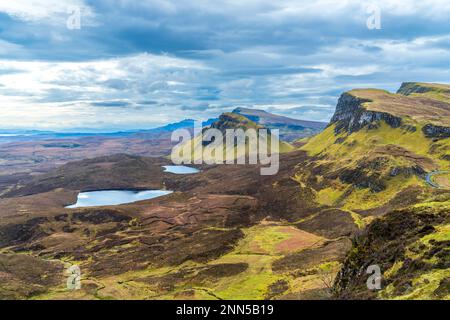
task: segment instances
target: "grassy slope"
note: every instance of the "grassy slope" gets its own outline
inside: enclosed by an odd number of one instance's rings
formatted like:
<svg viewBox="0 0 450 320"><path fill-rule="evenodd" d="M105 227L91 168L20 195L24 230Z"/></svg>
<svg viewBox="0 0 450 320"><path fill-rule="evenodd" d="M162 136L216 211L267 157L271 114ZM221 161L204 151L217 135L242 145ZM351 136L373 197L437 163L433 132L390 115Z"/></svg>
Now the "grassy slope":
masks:
<svg viewBox="0 0 450 320"><path fill-rule="evenodd" d="M212 162L223 163L226 158L226 150L222 151L222 159L218 158L213 153L211 157L204 149L202 154L202 137L199 135L189 141L174 149L172 153L179 154L186 163L191 163L200 159ZM241 115L233 113L224 113L221 117L213 126L222 131L226 129L256 129L254 130L263 129L263 127ZM285 153L294 150L294 147L288 143L280 140L279 147L279 153ZM232 152L234 160L239 156L235 147ZM267 143L269 149L270 151L271 139L270 134ZM248 145L246 148L246 157L249 154ZM225 149L225 142L224 144L224 149Z"/></svg>
<svg viewBox="0 0 450 320"><path fill-rule="evenodd" d="M190 261L175 267L150 268L140 271L129 272L116 276L98 279L91 279L85 276L82 283L86 286L95 281L97 289L93 291L85 290L77 292L69 292L62 286L55 288L44 294L35 296L34 299L62 299L66 298L105 299L234 299L242 300L249 299L262 299L299 290L322 288L323 284L322 279L336 273L339 265L333 262L321 263L311 267L305 276L298 277L288 273L276 272L272 271L272 263L286 254L300 251L320 246L327 239L298 229L292 226L279 223L266 221L252 227L243 229L245 236L231 252L207 263L195 263ZM231 266L243 264L248 266L239 273L227 276L200 277L202 268L222 265ZM276 291L274 283L283 286L282 291ZM157 281L145 281L150 278ZM191 272L189 276L183 275Z"/></svg>
<svg viewBox="0 0 450 320"><path fill-rule="evenodd" d="M450 103L450 85L446 84L429 83L411 82L403 83L401 87L397 93L410 96L426 97L429 98Z"/></svg>
<svg viewBox="0 0 450 320"><path fill-rule="evenodd" d="M300 272L273 270L273 263L287 256L320 246L329 239L300 230L290 223L264 221L256 225L242 229L245 235L231 251L216 259L203 263L189 261L177 266L145 269L107 277L94 279L84 274L82 291L68 292L63 285L41 295L35 295L35 299L80 298L113 299L252 299L277 298L307 290L323 289L325 281L330 282L341 266L334 260L318 262ZM330 172L358 168L362 160L370 162L380 154L389 161L380 169L386 179L386 189L380 192L373 192L367 188L357 188L336 178L330 181L325 172L318 180L325 180L327 184L316 189L316 200L320 205L340 208L349 213L362 230L374 217L364 217L353 210L375 208L391 200L402 190L409 186L427 187L417 175L389 177L388 171L393 167L409 167L418 161L410 159L411 154L418 155L426 170L449 169L448 161L442 159L450 153L449 139L434 141L423 136L421 129L422 123L419 117L408 119L408 123L416 126L417 130L413 132L404 128L394 129L383 123L371 130L363 129L348 136L343 133L335 136L333 124L316 136L309 139L301 149L313 157L311 164L326 166ZM378 296L386 298L435 298L434 293L448 275L448 269L433 268L411 274L413 290L399 294L395 284L389 284ZM422 257L435 242L447 241L449 229L446 223L435 223L435 232L418 237L409 243L405 255L383 270L386 278L397 279L407 258L430 259L432 265L436 258ZM239 123L245 127L258 127L246 118L237 117L223 125L232 127ZM433 210L450 205L447 201L430 201L415 207L428 206ZM409 152L403 155L391 154L385 148L392 145L401 147ZM306 174L291 177L301 185L307 185ZM205 276L205 268L220 268L213 276ZM239 266L247 266L231 274L224 272ZM282 152L290 151L292 146L282 144ZM189 143L199 146L202 142L196 138ZM346 139L339 143L335 142L338 138Z"/></svg>
<svg viewBox="0 0 450 320"><path fill-rule="evenodd" d="M424 136L422 128L425 124L430 123L449 126L450 122L449 109L442 111L438 108L423 111L427 101L424 97L445 102L449 102L447 93L450 87L431 85L423 93L414 91L407 98L379 90L355 90L350 92L358 97L373 100L363 105L370 110L387 112L402 117L402 123L409 125L397 128L393 128L383 122L370 129L366 127L348 135L345 131L335 135L335 126L331 125L320 134L310 139L301 149L307 151L309 155L316 157L315 165L327 165L338 172L341 168L356 169L364 162L370 162L381 156L387 161L380 168L375 166L367 168L382 175L387 187L380 192L374 192L366 188L357 188L338 179L328 184L326 188L317 190L316 201L324 205L337 206L350 211L377 208L389 202L407 188L414 186L433 192L418 174L390 176L389 171L395 167L410 167L418 163L426 171L440 170L444 171L449 170L450 139L433 140ZM448 243L450 234L447 216L444 220L433 225L433 230L423 236L409 235L404 240L409 243L404 257L399 256L388 270L382 270L386 286L374 297L390 299L449 299L448 282L450 275L448 268L442 267L442 263L448 263L448 253L440 255L440 265L437 257L431 254L430 250L440 244ZM424 196L423 202L409 209L412 215L421 210L427 214L435 212L450 212L450 201L433 202L428 196ZM361 281L361 288L349 288L350 296L367 298L365 284ZM358 260L351 262L355 268L371 259L359 253ZM448 185L448 173L435 177L442 186ZM382 257L382 249L370 244L364 251L371 250ZM416 260L418 264L426 263L426 266L410 269L411 260ZM378 257L379 263L384 263L383 258ZM405 288L401 287L405 280L407 284ZM401 244L391 245L400 248ZM408 107L412 112L406 114ZM415 127L415 131L410 130L411 126ZM414 101L415 97L423 100Z"/></svg>
<svg viewBox="0 0 450 320"><path fill-rule="evenodd" d="M302 148L312 155L323 157L319 162L328 164L336 170L341 168L356 169L364 157L374 157L379 156L373 152L378 147L383 147L391 145L401 146L405 149L430 160L425 169L429 171L437 169L444 170L449 169L449 162L442 159L445 154L449 154L450 144L448 140L434 142L424 137L420 130L413 133L388 127L386 124L382 124L379 129L366 131L364 129L350 135L344 143L333 143L338 137L334 136L334 127L330 126L321 134L311 139L309 143ZM329 187L318 191L318 202L327 205L332 205L348 190L343 207L347 209L369 209L382 205L392 199L405 188L414 185L423 187L424 181L415 175L389 177L389 170L395 167L406 167L416 165L409 158L383 154L388 161L384 170L386 189L375 194L366 188L354 189L351 185L338 180ZM432 146L440 151L436 154L430 155L428 151Z"/></svg>
<svg viewBox="0 0 450 320"><path fill-rule="evenodd" d="M448 102L445 97L441 97L434 91L429 91L425 93L417 93L410 96L406 96L401 94L392 94L385 90L369 89L356 89L348 92L349 94L369 102L363 103L363 107L368 110L388 113L402 118L405 124L412 124L419 123L423 124L430 123L443 126L450 126L450 110Z"/></svg>
<svg viewBox="0 0 450 320"><path fill-rule="evenodd" d="M414 175L407 177L403 176L389 177L389 170L395 167L411 167L419 163L425 171L440 170L449 170L450 163L447 159L450 155L450 139L443 139L435 141L429 138L425 137L421 129L425 123L411 118L406 121L417 129L413 132L407 127L393 128L383 122L379 123L377 128L371 129L364 128L349 135L345 132L335 135L335 125L330 125L321 133L311 138L301 149L307 151L309 155L320 158L319 164L328 164L336 170L343 168L356 169L364 158L370 161L381 156L387 159L383 173L386 177L387 185L386 190L376 194L366 189L357 189L348 194L344 207L348 209L367 209L382 205L390 200L403 189L409 186L424 186L423 180ZM334 185L324 190L318 190L318 202L327 205L333 204L350 186L337 180ZM402 153L388 151L390 146L401 147ZM416 162L411 156L421 160ZM338 139L342 139L344 142L338 143Z"/></svg>
<svg viewBox="0 0 450 320"><path fill-rule="evenodd" d="M450 204L450 195L446 194L416 205L390 213L383 217L372 222L364 233L355 239L354 244L344 263L335 286L338 295L345 298L368 299L399 299L403 300L416 299L450 299L450 270L449 266L450 220L449 210ZM367 276L358 271L374 263L378 264L382 273L382 290L374 291L367 290L366 283Z"/></svg>

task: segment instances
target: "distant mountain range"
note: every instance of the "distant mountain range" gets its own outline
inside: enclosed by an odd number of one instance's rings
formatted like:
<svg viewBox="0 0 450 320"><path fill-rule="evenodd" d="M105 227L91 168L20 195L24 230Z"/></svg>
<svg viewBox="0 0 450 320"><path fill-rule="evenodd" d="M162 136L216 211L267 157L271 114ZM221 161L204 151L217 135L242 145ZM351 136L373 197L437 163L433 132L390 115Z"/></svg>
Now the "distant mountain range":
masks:
<svg viewBox="0 0 450 320"><path fill-rule="evenodd" d="M270 113L263 110L244 108L237 108L233 110L233 113L242 115L256 123L270 129L280 129L280 138L285 141L291 142L300 138L311 136L320 132L327 126L326 122L309 121L296 119L291 118Z"/></svg>
<svg viewBox="0 0 450 320"><path fill-rule="evenodd" d="M286 148L279 155L279 171L274 175L261 176L258 165L199 165L200 172L189 175L176 175L162 169L171 162L166 156L171 149L170 131L194 124L191 120L137 133L122 139L91 137L68 141L38 141L4 144L0 148L0 271L2 275L0 299L262 299L436 299L449 300L450 259L448 254L450 227L450 106L448 99L449 85L413 83L404 83L397 93L374 89L358 89L342 93L330 123L320 133L293 144L282 142ZM232 112L224 113L209 125L218 130L275 127L302 132L302 128L319 129L261 111L238 108ZM119 205L70 209L65 206L75 203L79 192L106 189L138 190L145 189L167 189L175 192L162 198ZM80 291L63 290L66 280L62 272L69 261L75 261L89 278L84 278ZM368 290L370 271L375 264L379 268L381 283L379 290ZM200 135L190 142L201 147ZM157 139L131 138L140 134Z"/></svg>
<svg viewBox="0 0 450 320"><path fill-rule="evenodd" d="M89 137L120 138L126 137L144 139L152 139L159 138L177 129L185 128L190 129L194 127L195 120L191 119L185 119L181 121L172 123L157 128L147 129L130 130L113 132L61 132L33 130L0 130L0 143L19 141L29 141L55 139L75 139ZM270 113L262 110L245 108L235 108L232 113L238 114L242 115L256 123L270 129L279 129L281 139L287 141L293 141L299 138L313 135L319 132L326 127L326 123L322 122L308 121L295 119ZM203 126L208 126L217 121L219 118L212 118L203 122Z"/></svg>
<svg viewBox="0 0 450 320"><path fill-rule="evenodd" d="M75 139L89 137L120 138L126 137L146 139L151 138L158 138L161 134L168 133L181 128L193 128L195 120L191 119L184 119L184 120L159 127L150 129L145 129L109 132L61 132L51 131L29 130L0 130L0 142L29 141L55 139ZM218 119L210 119L203 122L203 126L207 126Z"/></svg>

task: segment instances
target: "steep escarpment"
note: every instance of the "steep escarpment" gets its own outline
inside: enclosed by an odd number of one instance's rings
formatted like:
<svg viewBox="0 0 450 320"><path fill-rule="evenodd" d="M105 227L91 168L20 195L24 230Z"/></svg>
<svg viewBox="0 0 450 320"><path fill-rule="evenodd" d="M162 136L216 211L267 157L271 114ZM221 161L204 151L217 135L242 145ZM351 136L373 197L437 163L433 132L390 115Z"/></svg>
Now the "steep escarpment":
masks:
<svg viewBox="0 0 450 320"><path fill-rule="evenodd" d="M450 103L450 85L444 84L428 83L408 82L404 82L396 93L399 94L411 97L422 98L426 97L426 98L443 102ZM432 123L427 123L422 129L424 133L427 137L434 138L446 138L450 137L450 125L448 115L443 114L442 117L443 122L440 126Z"/></svg>
<svg viewBox="0 0 450 320"><path fill-rule="evenodd" d="M330 122L336 124L338 130L345 129L349 132L353 132L358 130L368 124L378 121L384 121L394 128L404 125L411 127L421 128L425 125L446 128L450 128L450 100L445 99L445 96L435 95L434 87L421 86L412 93L405 83L396 95L383 90L371 89L356 89L342 94L336 107L336 111ZM442 132L443 128L436 131ZM430 92L433 93L430 97Z"/></svg>
<svg viewBox="0 0 450 320"><path fill-rule="evenodd" d="M446 84L429 83L411 82L404 82L401 86L397 92L397 94L400 94L408 96L426 96L426 97L443 101L450 102L450 85Z"/></svg>
<svg viewBox="0 0 450 320"><path fill-rule="evenodd" d="M388 299L392 298L401 299L450 299L450 257L448 249L450 244L450 194L444 195L417 205L388 213L385 217L378 219L371 223L363 233L354 239L352 248L346 258L333 286L337 297L348 299L374 299L379 298ZM367 286L368 275L366 271L371 264L379 267L381 272L381 286L376 290L370 290Z"/></svg>
<svg viewBox="0 0 450 320"><path fill-rule="evenodd" d="M0 286L0 298L9 297L17 290L16 298L53 299L126 299L328 299L335 293L338 298L422 298L447 299L449 279L448 250L448 223L449 201L445 183L450 167L450 138L425 135L427 125L447 127L447 104L443 101L412 95L391 94L381 90L352 90L341 97L333 120L323 132L303 142L302 149L280 154L280 166L276 175L260 176L260 165L203 165L197 174L176 176L161 169L169 160L119 155L75 162L22 182L0 197L0 279L7 287ZM72 209L64 207L74 200L78 191L101 188L166 188L175 192L167 196L123 205ZM258 119L235 113L225 113L210 125L222 133L229 129L257 129L265 127ZM82 269L82 290L65 291L66 278L61 276L63 267L75 263ZM383 278L381 291L367 290L367 267L374 264L380 267ZM39 278L44 267L59 276ZM195 146L209 146L195 136L190 142ZM20 266L36 266L36 271L23 271ZM435 178L435 187L426 182Z"/></svg>
<svg viewBox="0 0 450 320"><path fill-rule="evenodd" d="M272 138L273 134L270 129L240 114L233 112L220 114L220 117L209 126L204 128L200 134L198 134L187 141L183 141L172 150L172 157L180 159L185 163L201 162L221 164L226 158L238 159L242 159L251 155L258 158L258 144L264 140L268 150L272 150ZM279 147L278 152L275 149L274 153L283 153L291 151L295 148L288 143L279 139L279 144L274 145ZM217 138L222 139L222 145L215 143ZM266 135L262 136L260 130L265 130ZM238 142L243 143L239 146L245 146L245 148L238 148ZM242 134L239 139L236 137L238 132ZM245 135L245 142L242 135ZM228 146L227 141L230 143Z"/></svg>
<svg viewBox="0 0 450 320"><path fill-rule="evenodd" d="M337 133L344 129L349 133L356 131L371 123L384 120L389 125L394 128L401 126L401 118L386 112L373 111L366 108L364 104L373 101L369 99L359 97L350 93L343 93L338 101L335 112L330 122L332 124L336 124L335 131Z"/></svg>
<svg viewBox="0 0 450 320"><path fill-rule="evenodd" d="M240 107L233 110L233 114L241 115L260 125L264 126L270 129L278 129L280 133L280 138L285 141L290 142L300 138L311 136L318 133L326 127L326 123L324 122L310 121L291 118L270 113L263 110L253 109Z"/></svg>
<svg viewBox="0 0 450 320"><path fill-rule="evenodd" d="M235 113L224 113L219 116L219 119L211 124L210 127L220 130L224 135L226 129L245 129L243 130L252 129L260 129L264 128L263 126L242 115Z"/></svg>
<svg viewBox="0 0 450 320"><path fill-rule="evenodd" d="M241 129L245 131L250 129L251 130L256 130L257 133L259 129L267 130L267 142L270 151L270 146L271 128L268 127L252 120L243 115L233 112L231 113L224 113L220 116L218 120L214 122L208 127L204 129L206 133L208 128L218 129L222 134L224 138L224 144L227 137L227 129ZM287 142L283 141L281 137L279 137L280 141L279 147L281 152L285 152L293 150L292 146ZM204 141L203 146L209 143ZM204 133L204 137L208 137L208 135Z"/></svg>
<svg viewBox="0 0 450 320"><path fill-rule="evenodd" d="M329 126L321 133L311 138L301 149L307 151L309 155L318 159L310 163L307 170L299 170L296 179L301 183L314 185L317 194L316 198L318 202L347 209L362 215L385 213L401 204L413 203L424 188L424 180L427 173L436 170L448 170L450 166L450 140L446 136L447 128L450 128L450 105L444 102L421 97L409 97L380 90L368 89L359 89L343 93L339 100ZM319 174L321 181L315 181Z"/></svg>
<svg viewBox="0 0 450 320"><path fill-rule="evenodd" d="M442 126L438 126L430 124L426 124L428 125L423 126L422 131L424 132L425 136L432 138L446 138L450 137L450 127Z"/></svg>
<svg viewBox="0 0 450 320"><path fill-rule="evenodd" d="M380 214L385 213L401 204L414 203L421 194L429 191L424 181L427 173L437 170L446 171L450 166L450 140L444 137L439 139L426 136L422 130L424 124L411 117L395 115L381 110L381 106L376 110L372 110L372 105L382 103L375 99L369 102L348 92L342 96L336 109L336 113L328 127L323 132L309 140L301 149L316 159L303 168L299 168L295 178L300 183L313 186L316 191L316 200L320 203L335 206L363 215Z"/></svg>
<svg viewBox="0 0 450 320"><path fill-rule="evenodd" d="M450 167L450 140L445 133L450 126L449 105L435 98L423 97L418 93L407 97L378 90L354 90L342 95L331 123L322 133L312 138L302 147L314 160L309 163L307 168L299 168L295 177L299 184L312 186L315 191L315 200L336 210L350 212L361 230L361 234L355 237L333 287L337 298L344 299L448 299L449 291L448 228L450 207L448 190L434 188L426 182L429 172L442 172L439 179L444 179L442 186L447 184L448 177L444 174ZM372 265L378 265L383 273L381 290L368 290L366 283L368 279L367 268Z"/></svg>
<svg viewBox="0 0 450 320"><path fill-rule="evenodd" d="M381 90L353 90L342 95L330 124L324 132L311 139L301 148L316 159L308 170L299 170L297 177L299 183L312 185L316 191L316 201L351 213L362 229L354 239L333 287L336 297L342 299L449 299L449 284L450 261L448 253L449 231L450 194L444 186L439 189L427 183L428 172L439 172L441 179L449 179L445 174L450 167L450 142L448 133L450 128L450 106L443 96L445 86L423 84L419 85L403 84L397 95ZM367 268L372 265L380 267L382 275L381 290L372 290L367 287Z"/></svg>

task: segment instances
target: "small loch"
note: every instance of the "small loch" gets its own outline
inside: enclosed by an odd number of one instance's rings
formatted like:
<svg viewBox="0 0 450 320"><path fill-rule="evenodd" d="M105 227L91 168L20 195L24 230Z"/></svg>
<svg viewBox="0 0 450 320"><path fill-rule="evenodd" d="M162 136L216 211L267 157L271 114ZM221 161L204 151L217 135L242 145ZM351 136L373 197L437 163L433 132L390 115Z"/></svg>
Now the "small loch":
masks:
<svg viewBox="0 0 450 320"><path fill-rule="evenodd" d="M192 174L200 172L201 171L195 168L181 165L168 165L162 167L166 170L163 171L166 172L177 174Z"/></svg>
<svg viewBox="0 0 450 320"><path fill-rule="evenodd" d="M172 191L166 190L142 190L138 191L130 190L101 190L97 191L80 192L77 197L77 202L74 204L65 207L70 208L89 207L96 206L117 205L129 203L156 198L172 193Z"/></svg>

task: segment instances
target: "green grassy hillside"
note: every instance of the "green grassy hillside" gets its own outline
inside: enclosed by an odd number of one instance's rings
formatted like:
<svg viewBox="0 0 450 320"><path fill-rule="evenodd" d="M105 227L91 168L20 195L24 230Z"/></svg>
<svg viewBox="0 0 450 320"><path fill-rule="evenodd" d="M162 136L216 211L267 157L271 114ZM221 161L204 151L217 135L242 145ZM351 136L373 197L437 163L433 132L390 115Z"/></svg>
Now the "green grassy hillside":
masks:
<svg viewBox="0 0 450 320"><path fill-rule="evenodd" d="M344 94L331 123L323 132L307 141L301 148L314 159L308 170L300 170L295 178L302 184L313 183L316 191L316 201L325 206L335 207L350 212L358 225L365 231L356 237L335 283L334 289L338 298L375 299L449 299L450 259L448 248L450 233L449 225L450 199L449 185L450 153L450 105L447 99L448 85L406 83L396 95L380 90L353 90ZM369 291L366 286L367 275L360 271L375 263L381 267L383 282L382 291ZM439 172L431 180L440 187L434 187L425 181L430 172Z"/></svg>
<svg viewBox="0 0 450 320"><path fill-rule="evenodd" d="M450 105L444 103L434 110L426 106L422 100L418 104L413 97L405 100L397 95L378 90L354 90L349 93L359 99L362 112L380 112L379 119L369 122L356 131L336 130L340 125L339 121L333 122L321 133L311 138L301 149L307 151L309 155L315 158L314 166L322 169L325 179L319 191L318 201L324 204L333 204L351 210L364 210L376 208L388 203L406 189L425 186L424 178L427 172L439 170L445 171L450 169L450 139L427 137L424 132L424 127L431 122L450 125ZM401 121L399 125L393 127L389 122L390 116L400 117ZM328 193L332 196L323 196ZM435 116L439 113L440 117Z"/></svg>
<svg viewBox="0 0 450 320"><path fill-rule="evenodd" d="M219 130L223 136L223 149L221 153L221 157L216 156L215 152L205 152L205 148L209 145L202 140L202 135L197 136L183 144L175 148L172 153L180 156L185 163L192 163L200 159L212 163L223 163L227 157L226 150L226 129L241 129L245 130L250 129L257 130L266 128L249 119L242 115L234 113L225 113L220 116L218 121L214 122L210 127ZM249 148L248 139L246 145L245 155L238 155L236 145L232 151L228 151L232 153L232 159L236 159L243 156L247 157L251 154L257 154L257 150L253 150ZM279 153L285 153L294 150L294 147L288 143L280 140L279 146ZM271 151L271 137L269 130L266 142L268 150ZM203 131L204 134L208 128L205 128Z"/></svg>
<svg viewBox="0 0 450 320"><path fill-rule="evenodd" d="M410 96L426 97L450 103L450 85L446 84L429 83L411 82L407 82L403 84L397 92L399 94Z"/></svg>
<svg viewBox="0 0 450 320"><path fill-rule="evenodd" d="M265 176L260 174L260 165L202 165L199 174L176 175L162 170L168 159L153 159L120 155L74 162L18 185L0 197L0 278L0 299L327 299L334 298L379 299L449 299L449 275L450 149L446 101L421 96L418 89L406 96L372 89L346 92L339 100L333 120L325 130L316 136L298 141L298 150L282 142L278 174ZM116 206L69 209L64 206L74 202L78 191L113 188L166 188L175 192L164 197ZM225 113L211 126L223 132L227 129L260 129L260 124L242 115ZM74 291L67 290L64 270L72 264L80 265L82 272L82 289ZM381 290L368 290L366 286L367 274L363 271L371 264L380 265L383 280ZM196 137L187 143L200 147L209 145ZM192 157L190 149L185 156ZM428 103L431 110L424 111Z"/></svg>
<svg viewBox="0 0 450 320"><path fill-rule="evenodd" d="M335 283L335 289L339 297L357 299L450 299L450 254L449 250L450 238L450 197L448 193L419 204L403 209L394 211L371 223L362 235L355 238L353 247L347 257ZM375 291L368 290L366 284L366 276L357 270L365 269L370 264L378 264L382 273L382 285L381 290Z"/></svg>

